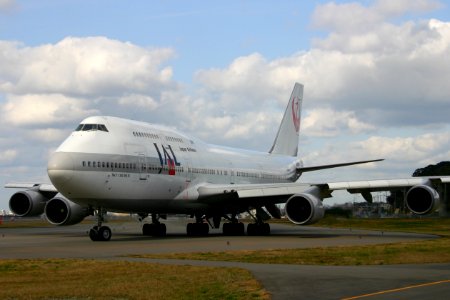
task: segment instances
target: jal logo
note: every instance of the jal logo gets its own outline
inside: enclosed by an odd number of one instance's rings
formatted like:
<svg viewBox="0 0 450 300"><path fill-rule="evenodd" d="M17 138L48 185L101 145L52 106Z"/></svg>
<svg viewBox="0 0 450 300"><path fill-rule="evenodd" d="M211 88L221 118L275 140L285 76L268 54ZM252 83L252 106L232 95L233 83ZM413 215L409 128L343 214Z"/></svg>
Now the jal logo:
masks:
<svg viewBox="0 0 450 300"><path fill-rule="evenodd" d="M160 173L162 172L163 166L167 166L168 168L168 174L171 175L176 175L176 166L181 166L181 163L177 161L175 154L170 145L164 146L166 145L161 145L163 151L161 152L158 145L154 143L155 148L158 154L161 166L161 168L159 172Z"/></svg>
<svg viewBox="0 0 450 300"><path fill-rule="evenodd" d="M299 103L299 99L298 97L294 97L292 100L292 112L293 124L297 133L299 132L300 126L300 120Z"/></svg>

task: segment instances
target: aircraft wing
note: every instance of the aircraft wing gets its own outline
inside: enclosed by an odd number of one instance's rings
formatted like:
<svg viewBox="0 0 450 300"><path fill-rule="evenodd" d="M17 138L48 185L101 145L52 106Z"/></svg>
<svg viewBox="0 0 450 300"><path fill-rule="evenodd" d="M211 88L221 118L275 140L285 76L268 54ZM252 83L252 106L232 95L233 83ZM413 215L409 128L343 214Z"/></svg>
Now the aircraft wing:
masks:
<svg viewBox="0 0 450 300"><path fill-rule="evenodd" d="M352 181L321 183L297 183L263 184L236 184L220 185L210 184L198 187L199 198L207 201L211 198L217 197L222 198L241 198L239 199L252 198L277 197L290 196L307 191L313 187L319 188L324 199L330 197L332 192L336 190L346 190L351 193L386 191L392 191L419 185L430 185L435 186L446 183L450 183L450 176L445 176L441 177L414 177L403 179L372 180L362 181Z"/></svg>
<svg viewBox="0 0 450 300"><path fill-rule="evenodd" d="M420 215L427 214L433 211L438 206L439 198L446 196L439 195L438 191L443 191L444 184L450 183L450 177L445 176L441 177L418 177L402 179L355 181L325 183L300 183L268 184L252 184L208 185L198 187L199 200L212 205L249 206L256 208L265 206L273 216L272 211L275 204L280 203L285 203L288 208L288 202L292 199L296 200L301 199L302 203L298 202L293 207L300 210L300 205L306 204L310 206L307 210L312 210L322 207L322 199L332 197L332 192L336 190L346 190L350 193L360 193L366 201L372 202L372 197L371 192L384 191L393 191L400 190L404 191L406 204L411 211ZM298 220L297 224L305 224ZM289 216L287 209L286 212Z"/></svg>
<svg viewBox="0 0 450 300"><path fill-rule="evenodd" d="M27 183L8 183L3 187L8 188L17 188L32 189L34 188L42 192L51 192L58 193L58 190L51 184L45 184Z"/></svg>

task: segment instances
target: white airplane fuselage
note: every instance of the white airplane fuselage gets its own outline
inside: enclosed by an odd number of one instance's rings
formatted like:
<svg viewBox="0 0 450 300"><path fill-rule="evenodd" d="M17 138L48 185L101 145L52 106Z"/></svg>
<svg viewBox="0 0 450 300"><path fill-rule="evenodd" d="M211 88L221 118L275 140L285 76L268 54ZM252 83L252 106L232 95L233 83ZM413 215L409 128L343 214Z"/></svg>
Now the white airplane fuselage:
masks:
<svg viewBox="0 0 450 300"><path fill-rule="evenodd" d="M87 205L95 207L106 207L112 211L167 213L181 213L207 209L207 205L198 200L198 186L208 184L241 184L264 183L282 183L296 181L299 176L295 169L301 166L301 161L296 157L231 148L211 145L167 127L113 117L98 116L88 118L82 121L80 127L67 138L51 157L48 164L48 174L52 182L61 194L80 205Z"/></svg>

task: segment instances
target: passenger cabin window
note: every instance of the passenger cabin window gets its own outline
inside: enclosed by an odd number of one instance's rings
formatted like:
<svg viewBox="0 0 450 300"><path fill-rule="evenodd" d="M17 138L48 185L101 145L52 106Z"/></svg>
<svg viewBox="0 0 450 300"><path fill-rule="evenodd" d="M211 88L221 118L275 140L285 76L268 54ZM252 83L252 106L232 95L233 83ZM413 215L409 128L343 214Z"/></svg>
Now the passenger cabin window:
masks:
<svg viewBox="0 0 450 300"><path fill-rule="evenodd" d="M100 131L109 132L105 125L103 124L80 124L76 129L75 131Z"/></svg>

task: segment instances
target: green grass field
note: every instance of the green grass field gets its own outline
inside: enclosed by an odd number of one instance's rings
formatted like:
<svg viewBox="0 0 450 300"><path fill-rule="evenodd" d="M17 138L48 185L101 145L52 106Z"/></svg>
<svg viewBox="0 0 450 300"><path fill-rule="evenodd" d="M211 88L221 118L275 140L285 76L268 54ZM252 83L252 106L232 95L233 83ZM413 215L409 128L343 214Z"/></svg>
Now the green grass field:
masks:
<svg viewBox="0 0 450 300"><path fill-rule="evenodd" d="M347 246L299 249L250 250L219 252L177 253L169 254L157 254L142 255L138 257L155 258L186 259L202 260L231 261L255 263L292 264L317 265L369 265L423 263L450 263L450 219L433 219L429 218L415 219L343 219L328 217L313 226L336 227L373 230L380 231L391 231L416 232L440 235L439 239L403 243L360 246Z"/></svg>

